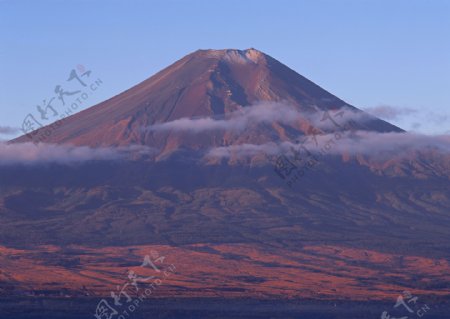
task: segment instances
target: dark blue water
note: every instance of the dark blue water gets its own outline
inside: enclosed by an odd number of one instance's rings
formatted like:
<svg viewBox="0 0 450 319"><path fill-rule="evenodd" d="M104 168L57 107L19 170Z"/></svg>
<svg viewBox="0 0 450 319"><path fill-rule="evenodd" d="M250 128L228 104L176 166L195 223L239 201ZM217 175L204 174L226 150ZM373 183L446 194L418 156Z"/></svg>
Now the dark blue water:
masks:
<svg viewBox="0 0 450 319"><path fill-rule="evenodd" d="M207 299L152 299L146 300L138 306L122 312L115 315L112 319L211 319L293 319L380 319L383 311L392 309L392 303L372 302L322 302L303 300L276 301ZM0 303L0 318L17 319L93 319L99 299L33 298L1 298ZM450 302L438 302L427 302L431 310L421 317L427 319L441 319L450 318ZM410 318L419 318L416 314L406 314ZM392 313L393 318L396 313Z"/></svg>

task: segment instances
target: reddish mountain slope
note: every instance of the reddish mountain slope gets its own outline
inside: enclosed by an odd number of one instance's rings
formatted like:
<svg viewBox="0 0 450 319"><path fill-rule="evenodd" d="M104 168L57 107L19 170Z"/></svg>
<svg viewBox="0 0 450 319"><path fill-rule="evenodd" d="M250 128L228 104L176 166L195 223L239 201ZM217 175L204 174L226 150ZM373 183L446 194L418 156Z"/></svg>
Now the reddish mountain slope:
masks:
<svg viewBox="0 0 450 319"><path fill-rule="evenodd" d="M63 125L53 131L50 137L43 139L48 143L71 143L76 145L107 146L137 144L156 147L164 153L172 151L180 147L199 148L253 142L271 141L278 139L284 140L302 135L314 123L309 123L307 118L282 126L274 121L262 127L253 127L237 134L221 130L201 135L191 135L180 132L156 132L144 129L154 124L169 122L184 118L215 117L223 118L232 113L242 111L247 107L263 102L280 102L291 105L296 111L316 113L320 110L336 109L345 106L344 102L271 57L254 49L242 50L200 50L190 54L136 86L106 101L81 112L66 119ZM380 132L401 131L400 129L379 119L374 118L366 123L358 125L360 129ZM39 130L35 140L47 129L45 127ZM26 142L28 137L24 136L15 141ZM355 108L347 106L354 111L363 113Z"/></svg>

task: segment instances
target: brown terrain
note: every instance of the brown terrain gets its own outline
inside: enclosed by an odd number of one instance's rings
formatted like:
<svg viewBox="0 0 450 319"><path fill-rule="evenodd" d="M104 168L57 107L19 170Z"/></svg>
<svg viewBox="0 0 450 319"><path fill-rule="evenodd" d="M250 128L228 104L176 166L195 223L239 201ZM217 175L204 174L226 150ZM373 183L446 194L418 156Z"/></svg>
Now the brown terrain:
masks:
<svg viewBox="0 0 450 319"><path fill-rule="evenodd" d="M0 259L3 267L0 279L10 284L2 286L3 291L14 295L19 286L22 294L41 296L91 296L106 295L127 280L127 272L132 270L143 276L155 275L153 269L139 268L144 256L155 250L166 257L161 270L172 266L176 270L166 278L161 272L156 274L164 283L158 290L158 297L183 297L266 298L279 299L300 298L324 300L342 300L371 301L388 299L395 300L401 291L412 290L417 295L441 297L449 295L450 263L444 259L434 259L418 256L406 256L338 246L306 246L295 251L258 245L240 244L228 244L218 245L194 244L181 247L166 245L153 245L93 248L82 246L42 246L32 251L2 247Z"/></svg>
<svg viewBox="0 0 450 319"><path fill-rule="evenodd" d="M53 297L105 297L127 278L127 271L143 271L139 266L145 256L154 250L166 257L163 267L174 265L176 269L158 289L157 296L168 298L246 298L278 300L287 299L370 301L394 301L405 289L418 296L441 303L450 300L450 156L431 150L400 153L381 159L365 154L358 155L346 154L325 156L290 188L274 171L274 164L264 156L256 155L237 161L234 153L228 160L205 160L203 155L213 148L250 144L290 142L301 136L308 136L315 124L309 117L291 122L250 123L243 131L211 130L194 134L173 130L151 130L154 126L182 119L212 118L220 120L264 101L289 104L302 113L315 115L345 107L353 113L367 118L352 124L354 130L379 133L402 133L402 129L370 116L339 99L269 56L254 49L244 50L200 50L185 57L136 86L106 101L70 117L44 139L45 127L32 134L33 139L49 143L96 147L146 146L156 151L150 156L136 155L130 159L85 162L77 164L16 165L0 166L0 296ZM22 136L12 143L28 142L30 137ZM327 129L318 128L319 134L328 134ZM153 269L146 269L144 274L149 276Z"/></svg>

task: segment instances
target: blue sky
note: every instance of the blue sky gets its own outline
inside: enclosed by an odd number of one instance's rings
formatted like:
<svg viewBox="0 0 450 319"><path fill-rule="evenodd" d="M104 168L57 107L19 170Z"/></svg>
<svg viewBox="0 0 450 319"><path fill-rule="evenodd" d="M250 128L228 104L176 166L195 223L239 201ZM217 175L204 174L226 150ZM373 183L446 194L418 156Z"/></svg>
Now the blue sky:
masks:
<svg viewBox="0 0 450 319"><path fill-rule="evenodd" d="M337 96L360 108L393 107L399 112L389 120L405 129L434 134L448 132L450 128L450 1L378 0L243 1L170 1L119 1L115 0L95 1L0 0L0 126L20 127L25 116L30 113L38 114L35 106L54 96L55 85L65 83L71 70L77 65L82 64L92 71L92 75L102 80L103 84L82 107L92 106L129 88L185 55L200 48L256 48L272 56Z"/></svg>

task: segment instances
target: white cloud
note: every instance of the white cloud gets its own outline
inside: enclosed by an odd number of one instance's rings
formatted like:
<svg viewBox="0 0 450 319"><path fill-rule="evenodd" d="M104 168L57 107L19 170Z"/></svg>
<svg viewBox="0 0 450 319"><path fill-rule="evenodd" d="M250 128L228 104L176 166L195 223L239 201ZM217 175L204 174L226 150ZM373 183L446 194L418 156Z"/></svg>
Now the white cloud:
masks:
<svg viewBox="0 0 450 319"><path fill-rule="evenodd" d="M0 126L0 134L8 135L12 135L18 133L20 129L7 126Z"/></svg>
<svg viewBox="0 0 450 319"><path fill-rule="evenodd" d="M278 154L281 150L281 145L274 143L266 143L264 144L246 144L234 145L223 147L219 147L211 149L207 154L207 157L218 158L228 158L235 154L239 157L251 157L258 154L274 155Z"/></svg>
<svg viewBox="0 0 450 319"><path fill-rule="evenodd" d="M363 110L377 117L387 120L396 120L401 117L407 115L413 114L418 112L418 110L412 108L402 107L398 107L387 105L381 105L377 106L366 108Z"/></svg>
<svg viewBox="0 0 450 319"><path fill-rule="evenodd" d="M61 163L62 164L75 163L93 160L113 160L124 159L134 155L145 155L154 154L155 150L145 146L133 145L124 147L93 148L85 146L60 145L52 144L45 144L21 143L11 144L0 142L0 165L21 164Z"/></svg>
<svg viewBox="0 0 450 319"><path fill-rule="evenodd" d="M408 133L381 133L362 131L355 132L338 132L331 134L327 134L312 136L305 136L302 143L295 143L288 141L276 144L274 143L256 144L245 144L214 148L208 151L205 157L222 158L228 158L232 156L247 158L262 153L268 155L284 154L287 152L292 152L292 149L299 151L305 151L304 146L310 153L320 153L324 155L339 155L343 154L356 155L369 155L374 157L385 156L400 155L409 151L430 149L437 150L441 152L450 153L450 135L427 136L427 135Z"/></svg>
<svg viewBox="0 0 450 319"><path fill-rule="evenodd" d="M431 133L446 132L450 121L450 114L445 114L445 112L437 112L429 107L414 108L406 107L401 107L386 105L380 105L373 107L365 108L364 111L385 120L392 121L401 126L411 128L409 130L426 132Z"/></svg>
<svg viewBox="0 0 450 319"><path fill-rule="evenodd" d="M322 129L332 129L334 126L333 122L325 118L326 114L323 110L318 109L312 112L300 112L293 106L287 103L276 103L262 102L255 105L242 108L241 110L227 114L221 119L216 119L209 117L195 119L191 118L182 118L169 122L158 124L145 128L150 131L185 131L191 133L199 133L212 130L243 131L251 125L276 122L284 124L292 124L300 120L305 120L317 128ZM356 109L345 106L339 109L331 111L340 124L344 124L352 120L360 123L366 121L373 120L373 117Z"/></svg>

